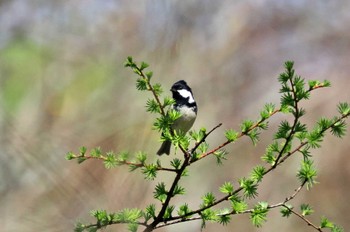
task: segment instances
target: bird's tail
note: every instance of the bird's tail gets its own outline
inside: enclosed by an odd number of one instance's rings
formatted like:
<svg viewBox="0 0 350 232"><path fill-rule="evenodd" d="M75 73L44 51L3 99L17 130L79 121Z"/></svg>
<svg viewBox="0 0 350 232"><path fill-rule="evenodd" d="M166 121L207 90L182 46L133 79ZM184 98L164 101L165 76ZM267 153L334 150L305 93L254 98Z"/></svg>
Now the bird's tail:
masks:
<svg viewBox="0 0 350 232"><path fill-rule="evenodd" d="M165 154L169 155L170 154L171 142L169 141L164 141L161 146L157 153L157 155L162 156L160 155Z"/></svg>

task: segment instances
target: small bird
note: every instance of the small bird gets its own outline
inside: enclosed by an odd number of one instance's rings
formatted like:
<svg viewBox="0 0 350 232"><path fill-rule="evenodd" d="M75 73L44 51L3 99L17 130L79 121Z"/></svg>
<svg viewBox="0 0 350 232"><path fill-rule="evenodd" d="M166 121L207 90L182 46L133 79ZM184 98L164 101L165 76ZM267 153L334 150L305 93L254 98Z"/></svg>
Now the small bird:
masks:
<svg viewBox="0 0 350 232"><path fill-rule="evenodd" d="M184 80L180 80L172 85L171 90L175 102L172 106L172 109L176 110L181 114L180 118L176 119L171 127L171 129L175 130L178 134L180 132L187 133L192 126L196 118L197 114L197 105L194 99L193 94L191 89ZM167 154L168 156L170 153L171 141L166 140L162 144L160 148L157 153L157 155Z"/></svg>

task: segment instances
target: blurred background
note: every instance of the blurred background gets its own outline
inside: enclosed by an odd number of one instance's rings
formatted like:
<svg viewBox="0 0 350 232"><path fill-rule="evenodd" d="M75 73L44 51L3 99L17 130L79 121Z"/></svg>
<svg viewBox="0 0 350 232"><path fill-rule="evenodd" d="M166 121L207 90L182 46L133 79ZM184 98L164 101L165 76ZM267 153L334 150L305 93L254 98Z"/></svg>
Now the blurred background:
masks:
<svg viewBox="0 0 350 232"><path fill-rule="evenodd" d="M113 212L124 208L143 207L154 202L152 197L155 184L159 181L169 182L173 176L168 173L162 174L154 181L144 181L140 172L128 173L127 166L106 170L100 161L91 161L81 164L63 159L68 151L78 152L78 148L83 145L90 149L99 146L104 151L129 151L133 153L141 150L147 152L151 161L156 159L160 135L151 129L154 116L145 112L145 101L151 95L135 91L135 74L123 67L124 60L130 55L137 61L147 61L154 73L153 81L162 83L166 95L170 95L169 91L171 84L180 79L185 79L192 88L199 107L199 114L194 129L205 127L209 129L222 122L223 126L207 140L214 147L225 140L223 133L228 128L238 129L241 121L247 118L256 120L265 102L279 103L279 86L277 78L286 60L294 60L297 73L307 80L331 80L332 88L314 91L310 101L303 105L308 113L303 119L310 129L320 116L335 116L337 102L350 101L349 89L350 55L350 2L345 0L322 1L246 0L229 1L193 0L189 1L81 0L66 1L22 0L1 0L0 5L0 213L1 231L72 231L77 221L94 222L88 212L93 209L106 209ZM301 203L310 203L316 212L309 218L317 224L321 216L327 216L346 230L350 228L348 199L350 188L349 135L341 140L327 134L322 148L314 151L315 164L319 170L317 185L309 191L303 190L292 203L297 206ZM261 142L255 148L246 137L226 148L230 153L224 165L218 167L212 157L191 166L192 175L181 182L187 189L188 195L174 199L180 203L187 202L191 208L197 208L202 195L209 191L219 194L218 187L227 180L237 184L238 179L249 174L251 168L260 163L260 157L271 140L273 131L285 116L279 114L270 121L271 131L262 133ZM280 203L299 186L295 176L301 157L295 156L283 164L284 168L268 175L259 188L260 196L251 203L266 200L270 203ZM261 228L255 229L249 221L249 215L234 216L227 227L209 223L204 231L315 231L293 215L290 219L281 218L278 209L270 212L267 223ZM200 231L200 221L170 227L158 231ZM111 226L105 231L126 231L126 226ZM164 164L170 161L169 157L161 157Z"/></svg>

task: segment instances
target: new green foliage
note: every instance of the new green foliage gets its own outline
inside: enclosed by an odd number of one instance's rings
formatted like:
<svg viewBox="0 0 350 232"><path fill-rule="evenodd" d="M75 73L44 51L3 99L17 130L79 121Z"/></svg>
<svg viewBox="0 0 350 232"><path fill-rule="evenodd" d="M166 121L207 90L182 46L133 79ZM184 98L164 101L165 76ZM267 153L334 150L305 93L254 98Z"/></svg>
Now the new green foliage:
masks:
<svg viewBox="0 0 350 232"><path fill-rule="evenodd" d="M227 128L222 135L216 135L223 142L212 146L208 141L207 137L222 124L208 130L204 127L197 131L193 130L187 135L171 130L171 126L181 115L170 107L174 102L170 96L163 96L163 87L160 83L153 84L153 73L146 62L136 63L132 57L128 57L124 65L132 70L136 75L136 89L140 91L148 91L152 96L145 101L145 110L155 116L152 128L159 133L160 141L169 140L176 149L176 155L172 153L170 159L156 158L153 150L145 152L141 151L134 154L125 151L117 152L105 152L99 147L89 150L85 147L81 147L78 153L70 152L66 154L66 160L77 160L79 164L89 160L101 160L106 168L110 169L119 166L128 166L130 171L138 170L145 179L155 181L153 194L153 198L144 209L125 209L115 213L109 213L105 210L92 210L91 214L96 222L89 224L77 223L75 228L77 232L98 230L114 224L127 224L128 231L143 231L148 232L160 228L190 221L200 220L204 229L208 221L226 226L235 220L236 214L248 214L253 226L262 227L266 221L272 219L268 217L268 212L275 209L279 209L282 217L288 218L294 215L317 231L328 229L334 232L344 231L325 217L321 218L319 226L306 217L315 212L307 202L299 207L293 206L292 201L305 187L309 189L315 184L318 171L314 164L312 154L313 149L320 148L327 132L341 139L346 133L347 126L346 121L350 114L350 105L346 103L339 103L337 107L338 115L331 118L321 117L310 130L303 121L307 111L307 100L312 97L312 91L326 87L330 87L330 81L307 81L295 73L294 62L290 61L285 62L285 71L278 76L281 87L279 91L281 95L279 105L272 103L265 104L258 116L258 120L245 119L236 129ZM193 171L192 167L196 165L200 166L203 159L214 155L215 161L207 164L206 168L215 163L219 165L229 165L235 168L234 157L242 154L230 154L231 147L238 143L242 137L249 137L255 146L258 143L265 130L269 129L269 119L277 114L281 114L281 119L277 128L273 133L271 142L267 144L264 154L261 154L261 161L249 170L236 176L229 175L232 179L221 184L217 187L218 193L210 192L205 192L202 185L206 180ZM266 175L273 173L277 169L294 173L299 182L294 191L276 203L270 205L265 201L256 201L260 188L264 187L263 182ZM196 192L189 192L182 182L183 177L193 178L202 182L193 182L196 186ZM301 161L298 169L292 170L287 161L292 156ZM197 198L200 204L196 206L184 202L190 197ZM167 179L162 181L159 172L166 172ZM281 186L267 186L277 192ZM306 109L299 107L302 101ZM222 175L219 171L211 175ZM272 178L284 178L281 176L272 176ZM139 138L135 134L135 142ZM132 199L128 199L133 206Z"/></svg>

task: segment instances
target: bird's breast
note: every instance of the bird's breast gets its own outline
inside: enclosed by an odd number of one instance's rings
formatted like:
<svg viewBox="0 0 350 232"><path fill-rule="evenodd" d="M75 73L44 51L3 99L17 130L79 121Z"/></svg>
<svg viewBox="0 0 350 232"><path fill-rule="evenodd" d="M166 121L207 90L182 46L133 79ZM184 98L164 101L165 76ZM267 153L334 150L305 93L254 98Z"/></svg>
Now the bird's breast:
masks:
<svg viewBox="0 0 350 232"><path fill-rule="evenodd" d="M186 133L192 126L196 118L196 113L192 107L179 107L181 108L177 108L177 109L181 115L181 117L176 120L175 121L172 127L174 129L178 131L183 131L181 132Z"/></svg>

